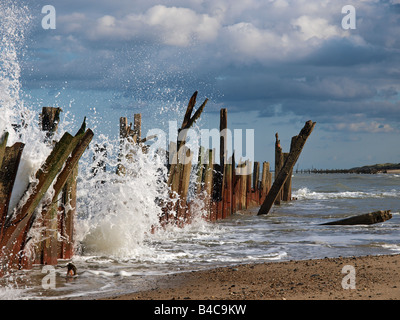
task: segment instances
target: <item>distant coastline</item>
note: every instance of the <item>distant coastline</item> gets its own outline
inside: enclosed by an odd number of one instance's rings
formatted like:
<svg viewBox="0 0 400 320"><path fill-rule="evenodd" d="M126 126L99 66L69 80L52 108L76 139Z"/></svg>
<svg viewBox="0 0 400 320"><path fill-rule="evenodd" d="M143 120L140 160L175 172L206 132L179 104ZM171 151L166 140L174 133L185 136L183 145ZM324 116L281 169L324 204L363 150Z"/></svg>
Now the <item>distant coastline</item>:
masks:
<svg viewBox="0 0 400 320"><path fill-rule="evenodd" d="M366 174L389 173L400 173L400 163L396 164L390 163L383 163L385 164L366 165L366 166L350 168L351 169L312 169L300 170L296 170L296 173L347 173Z"/></svg>

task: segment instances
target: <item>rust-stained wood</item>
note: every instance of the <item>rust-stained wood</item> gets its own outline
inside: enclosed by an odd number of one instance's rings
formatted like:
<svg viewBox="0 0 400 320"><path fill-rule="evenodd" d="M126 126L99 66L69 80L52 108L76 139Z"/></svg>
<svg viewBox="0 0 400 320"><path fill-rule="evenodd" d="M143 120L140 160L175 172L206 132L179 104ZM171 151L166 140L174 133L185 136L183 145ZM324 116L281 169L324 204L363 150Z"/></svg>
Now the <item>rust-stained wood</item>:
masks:
<svg viewBox="0 0 400 320"><path fill-rule="evenodd" d="M75 235L74 221L76 213L76 206L77 200L76 196L77 188L78 166L75 166L71 174L68 178L64 186L62 195L62 211L60 212L61 216L61 227L60 225L61 240L60 247L58 255L60 259L71 259L74 253Z"/></svg>
<svg viewBox="0 0 400 320"><path fill-rule="evenodd" d="M49 204L47 203L42 213L45 232L44 240L42 247L43 251L42 256L42 263L52 265L57 264L57 258L60 254L57 254L58 239L57 238L58 210L57 200L61 191L63 191L62 200L63 208L60 214L65 221L61 221L62 226L66 228L64 234L62 229L60 231L66 246L62 246L63 258L67 259L72 257L73 235L73 219L75 214L76 200L76 182L78 171L78 162L91 141L94 135L92 131L88 129L78 143L67 160L63 169L58 175L53 186L53 197Z"/></svg>
<svg viewBox="0 0 400 320"><path fill-rule="evenodd" d="M21 258L20 254L27 240L27 234L35 218L34 212L38 205L58 174L60 172L71 153L80 142L85 133L85 122L74 137L67 133L64 134L60 141L55 144L54 148L40 169L36 172L36 181L30 184L27 191L30 196L26 199L23 197L17 205L13 215L9 217L5 223L3 236L0 240L0 247L2 247L1 258L1 272L3 272L9 267L19 263L17 260Z"/></svg>
<svg viewBox="0 0 400 320"><path fill-rule="evenodd" d="M269 188L269 173L270 175L269 168L269 162L263 162L262 174L261 183L261 192L260 201L262 204L268 192Z"/></svg>

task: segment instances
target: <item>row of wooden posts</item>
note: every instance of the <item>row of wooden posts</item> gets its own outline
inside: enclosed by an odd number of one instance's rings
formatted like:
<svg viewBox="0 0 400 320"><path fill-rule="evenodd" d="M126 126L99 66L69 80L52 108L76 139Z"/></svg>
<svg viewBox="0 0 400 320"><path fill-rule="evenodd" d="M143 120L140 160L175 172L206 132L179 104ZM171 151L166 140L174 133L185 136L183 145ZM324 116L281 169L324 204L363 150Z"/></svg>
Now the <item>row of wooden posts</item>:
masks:
<svg viewBox="0 0 400 320"><path fill-rule="evenodd" d="M277 133L275 147L275 178L276 184L272 185L272 176L269 162L261 162L240 161L236 164L234 152L228 159L226 138L224 134L227 128L228 118L227 109L220 109L220 158L217 164L215 160L215 149L205 149L201 146L196 167L192 162L193 152L185 144L186 135L178 135L179 139L176 143L171 143L167 155L169 168L168 183L171 201L163 204L163 215L160 217L162 224L173 223L181 226L189 223L197 212L202 211L206 220L213 221L224 219L241 210L245 210L267 204L261 207L258 214L267 214L272 206L272 203L279 205L281 201L291 201L291 179L294 166L301 152L305 142L316 124L309 120L298 136L293 137L289 153L283 153ZM120 135L121 143L126 143L127 138L132 144L140 144L155 137L141 138L141 114L135 114L133 124L128 125L128 119L124 117L120 118ZM196 91L190 100L181 126L177 133L190 128L200 116L207 103L207 98L193 115L197 97ZM189 187L192 170L196 170L195 199L188 200ZM270 194L271 188L279 192ZM120 166L116 172L123 172Z"/></svg>
<svg viewBox="0 0 400 320"><path fill-rule="evenodd" d="M59 141L52 141L59 122L61 108L43 107L41 117L42 130L46 132L45 141L53 146L52 151L40 169L36 172L36 181L29 184L12 214L8 213L11 196L24 146L20 141L7 148L8 132L0 138L0 276L12 269L30 268L34 264L45 264L56 265L59 259L71 259L74 253L74 228L78 166L78 162L94 136L93 132L85 127L85 120L75 136L65 133ZM283 153L277 134L275 148L275 179L273 183L269 163L240 161L236 164L234 153L228 158L224 133L227 128L227 109L220 109L220 162L215 162L215 149L205 150L201 147L197 166L192 165L192 152L185 144L185 136L178 135L181 139L169 146L168 159L173 159L171 164L167 161L168 172L169 200L160 204L163 213L160 217L161 225L174 224L181 226L190 223L196 212L203 212L203 218L210 221L224 219L238 211L256 207L260 207L258 214L268 214L273 204L291 200L291 177L294 166L308 137L316 124L309 120L298 136L293 137L289 153ZM134 161L135 154L131 152L127 154L122 150L127 144L141 147L144 153L149 148L144 144L156 136L141 138L141 114L135 114L133 126L128 124L127 118L120 118L120 161L122 156L127 157L129 161ZM196 91L190 99L179 133L191 127L200 116L208 102L207 98L193 114L197 96ZM188 193L192 170L196 170L195 197L189 200ZM29 246L31 230L38 230L41 234L40 241L33 246ZM128 174L121 160L115 174L124 175ZM105 170L105 162L92 169L94 175L100 170ZM44 196L52 187L52 198L48 199ZM96 146L95 151L105 153L106 149ZM36 211L41 207L41 213Z"/></svg>

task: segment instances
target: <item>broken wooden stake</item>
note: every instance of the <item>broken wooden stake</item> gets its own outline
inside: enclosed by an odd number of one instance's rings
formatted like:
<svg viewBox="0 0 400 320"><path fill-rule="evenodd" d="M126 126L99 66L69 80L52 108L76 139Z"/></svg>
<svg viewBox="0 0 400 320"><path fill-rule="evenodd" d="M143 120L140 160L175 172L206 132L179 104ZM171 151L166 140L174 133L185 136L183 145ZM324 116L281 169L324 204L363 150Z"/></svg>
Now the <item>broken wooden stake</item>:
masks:
<svg viewBox="0 0 400 320"><path fill-rule="evenodd" d="M265 200L258 211L258 215L268 214L274 202L280 193L286 180L291 173L295 164L296 163L307 140L314 128L316 123L310 120L305 123L305 125L298 135L293 143L293 147L287 159L274 182Z"/></svg>
<svg viewBox="0 0 400 320"><path fill-rule="evenodd" d="M42 112L40 116L42 128L42 130L46 132L46 138L47 142L51 142L52 137L53 139L54 134L57 130L60 119L60 113L62 112L62 108L46 107L42 107Z"/></svg>
<svg viewBox="0 0 400 320"><path fill-rule="evenodd" d="M85 121L75 137L66 132L58 143L57 142L52 151L40 169L36 172L36 180L27 187L28 197L23 196L20 200L12 214L8 217L4 224L4 231L1 236L0 241L0 248L2 248L0 255L1 268L0 269L0 274L2 274L12 267L21 267L21 261L26 261L24 249L28 240L27 235L33 224L36 217L35 210L56 178L57 180L53 186L55 193L57 194L56 190L61 189L70 173L68 171L74 167L87 146L84 146L83 140L89 134L91 136L90 129L85 132ZM51 249L50 255L57 254L57 248ZM70 161L67 161L71 153ZM50 215L54 218L54 213ZM54 209L50 208L49 211Z"/></svg>
<svg viewBox="0 0 400 320"><path fill-rule="evenodd" d="M382 211L383 210L374 212L351 217L339 220L321 224L322 225L369 225L384 222L392 218L392 215L390 210Z"/></svg>

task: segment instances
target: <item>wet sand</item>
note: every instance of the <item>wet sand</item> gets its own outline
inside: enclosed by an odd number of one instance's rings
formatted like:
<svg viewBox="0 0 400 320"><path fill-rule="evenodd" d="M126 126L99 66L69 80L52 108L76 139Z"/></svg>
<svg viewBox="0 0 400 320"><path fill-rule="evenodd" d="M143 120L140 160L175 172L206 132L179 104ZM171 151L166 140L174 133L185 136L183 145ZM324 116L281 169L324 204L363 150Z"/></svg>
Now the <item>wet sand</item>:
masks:
<svg viewBox="0 0 400 320"><path fill-rule="evenodd" d="M111 300L240 300L400 300L400 255L384 255L380 256L346 257L296 261L272 262L260 264L250 264L169 275L161 278L154 287L149 290L121 296L107 298ZM349 280L350 273L342 273L343 267L347 265L354 267L355 274L354 283ZM350 288L344 289L342 283L348 287L355 284L355 289Z"/></svg>

